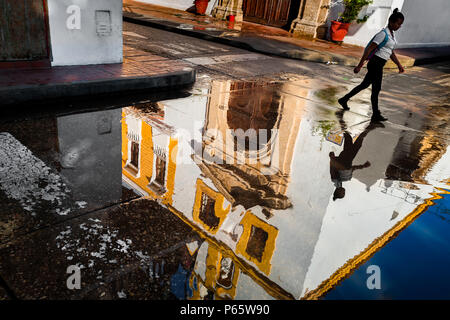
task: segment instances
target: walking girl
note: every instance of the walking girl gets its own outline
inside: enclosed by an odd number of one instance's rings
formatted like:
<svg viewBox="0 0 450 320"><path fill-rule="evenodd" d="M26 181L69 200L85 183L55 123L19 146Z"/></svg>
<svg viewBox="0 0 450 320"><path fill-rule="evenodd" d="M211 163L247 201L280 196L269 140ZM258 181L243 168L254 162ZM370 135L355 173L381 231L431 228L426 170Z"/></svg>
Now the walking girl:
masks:
<svg viewBox="0 0 450 320"><path fill-rule="evenodd" d="M363 82L337 101L342 106L344 110L349 110L347 103L350 98L372 85L371 101L373 113L371 119L374 122L383 121L388 120L381 113L378 106L378 96L381 89L384 64L390 59L396 64L399 70L399 73L403 73L404 69L395 54L393 50L397 42L395 36L394 32L400 28L404 21L404 15L395 9L389 18L387 27L375 35L368 47L365 51L357 67L354 68L354 73L358 73L363 66L365 61L369 59L367 66L368 71Z"/></svg>

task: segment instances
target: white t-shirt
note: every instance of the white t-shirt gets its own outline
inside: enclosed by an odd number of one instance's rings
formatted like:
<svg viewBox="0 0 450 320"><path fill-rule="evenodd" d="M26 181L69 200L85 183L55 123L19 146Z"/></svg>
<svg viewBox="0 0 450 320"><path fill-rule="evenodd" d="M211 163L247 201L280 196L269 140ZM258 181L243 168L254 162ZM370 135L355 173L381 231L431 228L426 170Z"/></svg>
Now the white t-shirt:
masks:
<svg viewBox="0 0 450 320"><path fill-rule="evenodd" d="M393 50L397 43L395 36L392 35L388 28L386 28L377 33L376 35L373 41L373 42L377 44L377 45L384 41L386 33L384 31L385 29L388 35L388 40L384 46L375 53L375 55L385 60L389 60Z"/></svg>

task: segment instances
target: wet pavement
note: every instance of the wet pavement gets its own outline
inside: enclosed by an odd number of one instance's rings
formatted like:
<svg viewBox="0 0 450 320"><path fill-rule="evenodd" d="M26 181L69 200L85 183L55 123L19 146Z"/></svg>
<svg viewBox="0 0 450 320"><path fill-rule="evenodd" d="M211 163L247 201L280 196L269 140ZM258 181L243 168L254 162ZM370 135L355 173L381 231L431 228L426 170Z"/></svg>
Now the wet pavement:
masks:
<svg viewBox="0 0 450 320"><path fill-rule="evenodd" d="M252 79L213 79L203 74L193 89L180 97L148 100L118 107L8 118L0 121L0 298L46 299L359 299L448 298L445 288L450 284L446 271L450 265L448 225L450 178L448 79L448 64L441 69L419 69L412 76L418 96L407 95L396 79L388 73L389 95L382 96L383 110L390 120L382 124L370 123L369 91L350 104L351 111L342 112L335 100L348 89L341 83L297 75ZM368 267L377 265L381 273L381 289L370 290L367 285ZM69 266L78 266L81 276L80 289L68 289ZM420 93L420 87L425 75L437 85Z"/></svg>
<svg viewBox="0 0 450 320"><path fill-rule="evenodd" d="M83 96L109 95L128 92L132 90L152 90L157 91L175 89L192 84L195 80L195 72L182 62L172 60L124 45L123 51L123 63L70 66L60 66L44 68L18 69L0 69L0 86L1 106L13 105L34 103L40 100L47 104L50 99L65 99Z"/></svg>

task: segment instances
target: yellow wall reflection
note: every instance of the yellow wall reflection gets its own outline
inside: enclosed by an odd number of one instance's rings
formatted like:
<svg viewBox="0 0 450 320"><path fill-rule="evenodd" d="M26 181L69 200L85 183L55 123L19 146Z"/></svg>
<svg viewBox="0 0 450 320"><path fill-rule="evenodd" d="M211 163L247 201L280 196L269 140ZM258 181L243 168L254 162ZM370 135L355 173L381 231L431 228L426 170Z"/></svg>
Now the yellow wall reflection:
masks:
<svg viewBox="0 0 450 320"><path fill-rule="evenodd" d="M123 175L127 178L139 188L141 192L155 199L160 199L163 204L171 204L174 190L174 183L176 168L176 159L178 148L178 140L169 136L166 137L167 142L164 147L157 146L153 141L153 134L152 121L157 121L159 117L152 114L143 112L138 109L133 107L123 108L122 117L122 159Z"/></svg>

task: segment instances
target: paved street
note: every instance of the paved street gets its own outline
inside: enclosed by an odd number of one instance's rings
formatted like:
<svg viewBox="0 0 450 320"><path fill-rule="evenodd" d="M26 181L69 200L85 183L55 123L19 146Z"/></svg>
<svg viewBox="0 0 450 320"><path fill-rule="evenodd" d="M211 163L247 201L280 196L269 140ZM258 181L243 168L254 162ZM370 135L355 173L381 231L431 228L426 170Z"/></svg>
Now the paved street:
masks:
<svg viewBox="0 0 450 320"><path fill-rule="evenodd" d="M380 124L370 123L370 89L365 90L349 102L350 110L344 112L337 103L338 98L360 83L367 70L355 75L351 67L293 60L259 54L211 42L134 24L123 23L124 45L188 65L197 70L196 84L186 91L124 98L119 106L106 100L97 100L91 109L79 102L76 109L50 109L43 113L14 112L0 121L0 299L358 299L450 298L446 288L450 285L449 268L450 144L450 62L407 68L405 75L386 70L380 100L380 110L389 120ZM336 198L335 170L341 170L334 160L342 156L351 160L346 168L345 193ZM374 265L381 271L381 287L373 290L367 287L368 267ZM69 288L67 269L74 265L81 273L80 289Z"/></svg>

